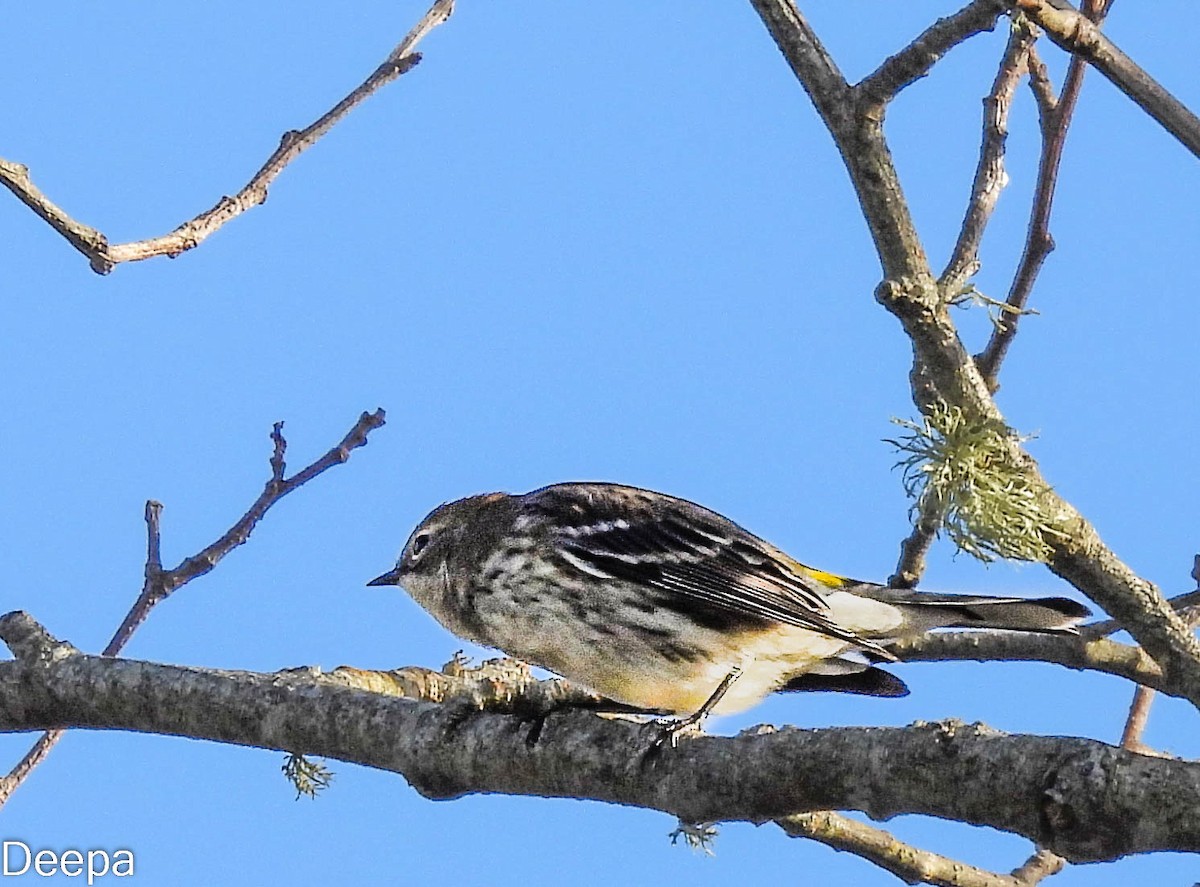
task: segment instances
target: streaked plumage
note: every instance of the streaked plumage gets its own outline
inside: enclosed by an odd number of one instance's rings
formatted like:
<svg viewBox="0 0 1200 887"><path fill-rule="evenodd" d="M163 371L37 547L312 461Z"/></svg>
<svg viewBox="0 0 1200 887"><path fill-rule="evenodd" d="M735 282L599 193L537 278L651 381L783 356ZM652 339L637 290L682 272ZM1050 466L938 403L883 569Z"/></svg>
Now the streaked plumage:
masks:
<svg viewBox="0 0 1200 887"><path fill-rule="evenodd" d="M436 508L412 533L394 569L370 583L403 585L412 597L455 634L548 669L624 704L671 713L695 712L734 668L742 673L713 710L719 714L746 709L776 690L832 689L876 695L902 695L908 691L900 680L872 665L896 659L885 647L889 641L943 626L1067 632L1090 611L1065 597L1031 600L915 592L856 581L808 567L724 517L695 503L639 488L603 483L566 483L515 496L498 493L459 500Z"/></svg>

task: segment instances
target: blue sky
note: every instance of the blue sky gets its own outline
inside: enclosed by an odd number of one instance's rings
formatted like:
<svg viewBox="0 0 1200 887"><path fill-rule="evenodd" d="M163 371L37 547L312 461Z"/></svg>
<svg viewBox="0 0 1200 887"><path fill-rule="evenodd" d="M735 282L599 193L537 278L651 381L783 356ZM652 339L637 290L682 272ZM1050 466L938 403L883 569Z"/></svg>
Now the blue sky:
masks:
<svg viewBox="0 0 1200 887"><path fill-rule="evenodd" d="M888 576L908 524L888 418L910 416L909 347L894 319L872 301L879 266L831 141L748 4L467 3L424 43L424 63L363 106L278 179L268 201L181 258L119 267L104 279L13 198L0 200L0 262L7 334L0 358L4 443L0 612L21 607L82 649L99 650L136 596L144 558L143 501L163 501L164 559L172 564L214 539L250 504L266 477L271 422L284 419L294 468L339 439L362 410L385 406L389 421L353 459L278 505L247 546L158 608L125 651L131 657L222 668L439 666L462 646L397 590L368 589L418 519L440 501L490 489L523 490L565 479L623 480L703 501L814 565L869 579ZM399 777L334 762L335 784L314 802L293 800L278 754L175 739L94 732L70 735L0 815L0 833L42 847L133 847L142 884L379 883L516 885L769 880L880 885L896 882L857 858L745 825L724 826L712 859L670 845L668 816L581 802L479 796L436 805L419 798ZM1057 243L1003 375L999 403L1057 487L1135 569L1173 593L1187 591L1195 538L1197 301L1188 290L1200 192L1195 160L1092 72L1069 141L1052 226ZM288 129L306 125L366 75L425 10L419 3L264 4L19 6L6 10L0 57L7 83L0 155L29 164L36 182L68 211L120 241L163 233L241 186ZM711 727L729 733L753 723L898 725L954 716L1008 730L1117 739L1132 688L1113 679L1039 665L905 665L913 695L901 701L812 696L777 699ZM1004 40L1003 28L957 50L892 106L887 131L929 253L940 268L956 235L978 144L979 108ZM804 5L846 74L856 80L954 3L860 1ZM1153 17L1118 3L1108 32L1190 107L1200 107L1194 16L1185 0L1161 0ZM977 285L1002 298L1021 245L1037 148L1032 102L1020 91L1009 146L1012 184L999 203ZM939 543L924 584L938 590L1059 595L1065 587L1040 567L978 564ZM886 826L924 846L1005 871L1026 858L1022 839L906 816ZM1195 879L1194 860L1168 855L1067 871L1054 884L1126 884L1137 878ZM1146 738L1175 755L1200 756L1191 707L1159 699ZM982 314L962 312L963 332L977 349L988 331ZM33 737L0 736L5 771ZM1059 81L1061 54L1041 47Z"/></svg>

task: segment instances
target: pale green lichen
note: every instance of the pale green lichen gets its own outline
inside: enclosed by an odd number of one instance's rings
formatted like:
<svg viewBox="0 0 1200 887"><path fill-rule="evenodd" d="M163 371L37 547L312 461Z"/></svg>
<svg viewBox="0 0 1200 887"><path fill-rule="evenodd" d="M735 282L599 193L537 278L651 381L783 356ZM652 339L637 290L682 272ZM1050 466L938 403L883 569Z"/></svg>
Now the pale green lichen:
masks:
<svg viewBox="0 0 1200 887"><path fill-rule="evenodd" d="M687 847L697 853L708 856L715 856L713 845L718 834L718 830L714 823L686 823L679 819L679 827L669 834L672 844L676 844L681 838Z"/></svg>
<svg viewBox="0 0 1200 887"><path fill-rule="evenodd" d="M333 772L322 764L312 761L300 754L289 754L281 769L285 776L297 790L297 800L302 796L313 798L321 791L328 787L334 776Z"/></svg>
<svg viewBox="0 0 1200 887"><path fill-rule="evenodd" d="M966 284L958 294L949 299L949 305L956 307L981 307L985 309L988 317L995 331L1000 332L1005 328L1004 318L1039 314L1036 309L1015 307L1007 302L993 298L978 290L974 284Z"/></svg>
<svg viewBox="0 0 1200 887"><path fill-rule="evenodd" d="M1066 538L1066 533L1042 512L1049 489L1038 477L1014 463L1014 447L1028 439L997 420L968 418L960 408L937 403L920 424L906 420L892 419L908 432L899 439L887 441L906 455L896 466L902 468L905 490L914 501L909 517L946 533L959 549L987 563L1002 558L1046 563L1054 552L1050 541Z"/></svg>

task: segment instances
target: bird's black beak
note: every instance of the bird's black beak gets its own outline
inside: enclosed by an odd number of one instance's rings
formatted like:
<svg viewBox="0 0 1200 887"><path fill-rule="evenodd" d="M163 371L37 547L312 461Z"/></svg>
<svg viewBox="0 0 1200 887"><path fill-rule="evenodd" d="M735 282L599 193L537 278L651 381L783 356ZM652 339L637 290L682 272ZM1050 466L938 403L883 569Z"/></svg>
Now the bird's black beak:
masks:
<svg viewBox="0 0 1200 887"><path fill-rule="evenodd" d="M398 567L383 574L368 582L366 586L396 586L400 584L400 571Z"/></svg>

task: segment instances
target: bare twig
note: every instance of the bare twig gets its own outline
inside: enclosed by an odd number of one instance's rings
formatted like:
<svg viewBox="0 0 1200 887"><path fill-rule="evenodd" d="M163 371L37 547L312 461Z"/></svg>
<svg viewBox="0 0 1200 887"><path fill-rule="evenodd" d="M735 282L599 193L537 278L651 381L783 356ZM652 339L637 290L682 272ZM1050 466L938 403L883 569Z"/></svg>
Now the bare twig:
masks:
<svg viewBox="0 0 1200 887"><path fill-rule="evenodd" d="M1137 684L1159 689L1170 688L1172 683L1165 679L1161 667L1139 647L1106 639L1085 641L1076 635L1057 634L957 631L927 633L918 637L895 642L887 648L905 662L977 661L982 662L1020 661L1053 663L1077 670L1095 671L1121 677ZM1179 689L1171 688L1172 695L1182 695Z"/></svg>
<svg viewBox="0 0 1200 887"><path fill-rule="evenodd" d="M997 874L905 843L886 830L831 811L794 814L774 821L791 837L805 837L864 858L909 884L927 883L939 887L1032 887L1048 876L1057 873L1065 866L1065 860L1048 851L1040 850L1010 875Z"/></svg>
<svg viewBox="0 0 1200 887"><path fill-rule="evenodd" d="M1072 56L1062 91L1051 111L1043 100L1039 102L1043 140L1034 199L1025 247L1006 301L1013 310L1001 315L986 347L977 359L980 370L992 391L996 390L999 368L1016 334L1020 320L1044 261L1055 246L1049 230L1050 217L1065 140L1082 85L1086 66L1079 56ZM1088 0L1088 14L1098 23L1104 19L1106 0ZM1040 76L1033 82L1040 84L1045 82Z"/></svg>
<svg viewBox="0 0 1200 887"><path fill-rule="evenodd" d="M927 74L936 62L949 50L979 33L992 30L1004 7L1000 0L973 0L956 13L938 20L903 49L886 60L855 87L865 102L873 102L883 106L902 90Z"/></svg>
<svg viewBox="0 0 1200 887"><path fill-rule="evenodd" d="M1058 96L1050 79L1047 67L1034 45L1030 48L1028 61L1029 83L1032 92L1038 109L1040 125L1044 136L1053 123L1058 103Z"/></svg>
<svg viewBox="0 0 1200 887"><path fill-rule="evenodd" d="M347 460L352 450L365 445L370 432L384 424L384 412L381 408L373 413L364 413L340 442L317 460L290 478L283 478L285 442L282 436L282 423L276 423L271 435L274 446L271 462L272 476L266 483L262 492L242 517L218 539L196 554L184 559L173 570L159 571L157 582L148 583L105 650L104 655L116 655L155 605L182 586L212 570L229 552L247 541L254 528L272 506L286 495L326 470Z"/></svg>
<svg viewBox="0 0 1200 887"><path fill-rule="evenodd" d="M849 852L871 862L909 884L927 883L939 887L1016 887L1013 879L905 843L886 830L831 811L790 815L774 821L790 836L809 838L841 851Z"/></svg>
<svg viewBox="0 0 1200 887"><path fill-rule="evenodd" d="M1012 872L1012 877L1017 885L1035 885L1045 878L1058 873L1066 866L1066 860L1049 850L1040 847L1026 862Z"/></svg>
<svg viewBox="0 0 1200 887"><path fill-rule="evenodd" d="M276 422L273 427L271 437L274 447L270 462L272 473L272 480L277 483L283 483L286 469L286 441L282 434L283 422Z"/></svg>
<svg viewBox="0 0 1200 887"><path fill-rule="evenodd" d="M247 541L253 529L271 507L289 493L331 467L346 461L353 450L366 444L369 433L384 424L384 411L380 408L373 413L364 413L340 442L321 457L289 479L283 478L286 443L282 435L282 423L275 424L271 435L274 447L271 461L272 476L248 511L223 535L196 555L185 559L172 570L162 570L160 549L160 517L163 505L154 501L147 502L145 512L148 539L144 583L139 596L101 654L106 657L116 656L147 617L156 604L187 583L210 571L229 552ZM63 735L64 730L50 730L41 736L30 750L0 783L0 809Z"/></svg>
<svg viewBox="0 0 1200 887"><path fill-rule="evenodd" d="M165 235L111 246L103 233L72 218L34 185L25 165L0 159L0 182L65 238L88 259L94 272L106 274L118 264L165 255L173 257L198 245L229 221L266 200L268 188L288 164L315 143L354 108L375 92L413 68L421 59L414 49L427 34L450 17L455 0L437 0L426 14L371 75L330 110L303 130L285 132L277 149L239 192L232 197L224 197L214 206Z"/></svg>
<svg viewBox="0 0 1200 887"><path fill-rule="evenodd" d="M1188 109L1102 34L1097 23L1063 0L1005 0L1009 7L1024 13L1043 29L1056 45L1093 66L1161 125L1195 155L1200 156L1200 119Z"/></svg>
<svg viewBox="0 0 1200 887"><path fill-rule="evenodd" d="M1183 593L1171 598L1167 602L1181 618L1190 620L1200 613L1200 590ZM1080 634L1084 639L1089 640L1106 637L1125 628L1119 620L1110 619L1085 625L1080 630Z"/></svg>
<svg viewBox="0 0 1200 887"><path fill-rule="evenodd" d="M1004 161L1010 107L1017 86L1028 69L1029 52L1036 38L1035 30L1018 21L1011 31L992 87L983 103L983 123L980 153L972 186L971 194L958 239L945 269L939 279L939 284L947 300L957 295L979 268L978 254L983 235L1001 192L1008 182Z"/></svg>
<svg viewBox="0 0 1200 887"><path fill-rule="evenodd" d="M1135 751L1142 751L1144 747L1141 738L1144 732L1156 691L1144 686L1138 686L1135 690L1120 742L1121 747Z"/></svg>
<svg viewBox="0 0 1200 887"><path fill-rule="evenodd" d="M1077 670L1097 671L1124 678L1140 686L1183 696L1165 677L1162 668L1140 647L1108 640L1106 636L1124 628L1116 620L1104 620L1082 626L1077 635L1066 634L960 631L934 631L891 644L888 649L904 662L933 661L976 661L980 662L1025 661L1053 663ZM1195 625L1200 618L1200 590L1175 596L1168 602L1179 616Z"/></svg>
<svg viewBox="0 0 1200 887"><path fill-rule="evenodd" d="M930 498L919 506L920 512L909 535L901 544L901 550L895 573L887 580L890 586L900 588L914 588L918 583L926 568L926 557L936 537L940 524L932 513L936 506L935 500Z"/></svg>

